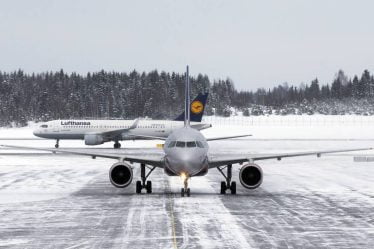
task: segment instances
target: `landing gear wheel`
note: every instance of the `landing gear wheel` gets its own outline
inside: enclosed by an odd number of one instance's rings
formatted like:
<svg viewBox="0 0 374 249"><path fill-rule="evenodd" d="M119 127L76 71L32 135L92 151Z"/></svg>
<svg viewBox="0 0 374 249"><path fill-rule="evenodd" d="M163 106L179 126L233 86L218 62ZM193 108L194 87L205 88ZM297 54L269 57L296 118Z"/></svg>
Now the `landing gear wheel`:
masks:
<svg viewBox="0 0 374 249"><path fill-rule="evenodd" d="M56 140L55 148L57 148L55 149L59 148L59 140Z"/></svg>
<svg viewBox="0 0 374 249"><path fill-rule="evenodd" d="M119 142L115 142L113 146L116 150L117 149L121 148L121 144Z"/></svg>
<svg viewBox="0 0 374 249"><path fill-rule="evenodd" d="M186 194L188 198L189 196L190 198L190 188L187 188Z"/></svg>
<svg viewBox="0 0 374 249"><path fill-rule="evenodd" d="M230 188L231 192L231 194L235 195L236 193L236 183L234 180L231 184Z"/></svg>
<svg viewBox="0 0 374 249"><path fill-rule="evenodd" d="M181 197L184 197L185 196L185 192L184 188L181 188Z"/></svg>
<svg viewBox="0 0 374 249"><path fill-rule="evenodd" d="M220 194L225 194L226 192L227 186L226 188L226 184L223 180L221 183L221 187Z"/></svg>
<svg viewBox="0 0 374 249"><path fill-rule="evenodd" d="M136 193L139 194L141 193L142 187L141 181L137 181L136 184Z"/></svg>
<svg viewBox="0 0 374 249"><path fill-rule="evenodd" d="M146 186L146 190L148 194L152 193L152 182L151 181L147 181Z"/></svg>

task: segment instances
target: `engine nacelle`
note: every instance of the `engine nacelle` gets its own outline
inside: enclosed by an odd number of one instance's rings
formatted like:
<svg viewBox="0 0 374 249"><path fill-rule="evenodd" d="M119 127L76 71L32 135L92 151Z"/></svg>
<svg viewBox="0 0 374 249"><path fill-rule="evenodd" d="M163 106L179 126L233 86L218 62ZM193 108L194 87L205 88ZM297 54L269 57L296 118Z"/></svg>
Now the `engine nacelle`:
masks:
<svg viewBox="0 0 374 249"><path fill-rule="evenodd" d="M254 189L260 186L262 182L263 178L263 173L261 167L256 164L245 164L241 169L239 174L239 178L242 185L246 188L250 189Z"/></svg>
<svg viewBox="0 0 374 249"><path fill-rule="evenodd" d="M109 172L109 177L111 182L114 186L118 188L122 188L126 187L131 183L133 178L133 174L131 166L129 164L122 162L118 162L114 164L113 164Z"/></svg>
<svg viewBox="0 0 374 249"><path fill-rule="evenodd" d="M105 141L102 135L92 134L87 134L84 136L85 144L88 145L99 145L104 143Z"/></svg>

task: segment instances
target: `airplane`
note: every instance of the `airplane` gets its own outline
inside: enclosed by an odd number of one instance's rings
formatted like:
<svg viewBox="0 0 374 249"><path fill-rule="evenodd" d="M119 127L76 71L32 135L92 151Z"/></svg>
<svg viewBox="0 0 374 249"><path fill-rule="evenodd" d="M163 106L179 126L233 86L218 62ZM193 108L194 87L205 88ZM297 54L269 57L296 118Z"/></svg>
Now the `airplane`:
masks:
<svg viewBox="0 0 374 249"><path fill-rule="evenodd" d="M185 108L184 127L173 130L167 138L159 137L152 137L150 138L165 140L164 151L163 155L148 155L136 156L117 153L108 153L86 152L70 149L49 149L19 146L1 145L9 148L37 150L88 156L94 158L98 157L115 159L119 161L114 163L109 171L109 178L111 183L118 188L124 188L130 185L133 179L132 163L139 163L141 168L141 180L136 182L136 193L140 194L144 188L147 193L152 193L152 182L147 180L155 168L162 168L167 175L172 176L180 176L183 181L183 186L181 189L181 197L185 196L189 197L191 193L188 183L189 178L206 175L210 169L216 168L223 176L226 180L221 182L220 194L225 194L229 189L232 194L236 194L236 182L232 180L232 165L237 164L242 165L239 174L239 179L242 186L248 189L256 189L263 183L263 172L260 166L255 163L256 161L272 159L282 160L282 158L315 155L319 157L323 154L353 151L371 150L374 148L360 148L304 152L286 153L264 155L251 155L245 156L221 155L213 156L209 152L209 147L208 142L218 140L250 136L250 134L225 137L207 138L199 131L191 127L189 111L190 105L189 91L190 87L189 82L189 69L187 65L186 77L185 98ZM140 135L133 135L139 137L145 137Z"/></svg>
<svg viewBox="0 0 374 249"><path fill-rule="evenodd" d="M36 129L33 132L34 135L41 138L52 139L56 140L55 148L59 148L59 141L65 139L75 139L84 140L86 145L99 145L106 142L115 141L113 146L116 150L122 146L118 141L129 140L133 140L140 139L132 135L142 135L166 137L170 134L172 130L183 126L184 114L184 110L175 120L141 120L137 119L133 121L131 120L54 120L43 123ZM211 127L210 124L201 123L208 95L208 93L200 93L191 104L190 113L193 128L200 130Z"/></svg>

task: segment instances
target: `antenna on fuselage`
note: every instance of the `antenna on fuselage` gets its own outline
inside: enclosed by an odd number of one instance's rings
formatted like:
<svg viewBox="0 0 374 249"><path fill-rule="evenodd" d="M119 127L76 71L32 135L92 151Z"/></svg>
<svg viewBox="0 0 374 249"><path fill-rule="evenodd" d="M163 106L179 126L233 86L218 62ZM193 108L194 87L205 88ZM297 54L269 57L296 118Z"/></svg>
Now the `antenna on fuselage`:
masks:
<svg viewBox="0 0 374 249"><path fill-rule="evenodd" d="M190 90L189 73L189 67L187 64L186 72L186 76L185 93L185 112L184 127L189 127L190 125Z"/></svg>

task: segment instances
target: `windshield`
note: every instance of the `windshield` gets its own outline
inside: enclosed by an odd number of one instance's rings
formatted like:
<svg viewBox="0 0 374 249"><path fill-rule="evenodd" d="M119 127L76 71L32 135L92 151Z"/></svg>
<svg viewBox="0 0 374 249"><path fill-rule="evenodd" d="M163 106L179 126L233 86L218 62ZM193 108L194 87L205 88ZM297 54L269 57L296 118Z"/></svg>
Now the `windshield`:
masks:
<svg viewBox="0 0 374 249"><path fill-rule="evenodd" d="M182 148L186 147L186 142L182 141L177 141L176 143L176 147L178 147Z"/></svg>
<svg viewBox="0 0 374 249"><path fill-rule="evenodd" d="M204 148L204 146L202 142L200 141L196 141L197 147L202 148Z"/></svg>
<svg viewBox="0 0 374 249"><path fill-rule="evenodd" d="M176 143L176 141L171 141L168 146L170 148L175 147Z"/></svg>
<svg viewBox="0 0 374 249"><path fill-rule="evenodd" d="M39 127L44 128L48 128L48 125L42 125Z"/></svg>
<svg viewBox="0 0 374 249"><path fill-rule="evenodd" d="M188 141L187 144L188 149L189 148L196 147L196 145L195 141Z"/></svg>

